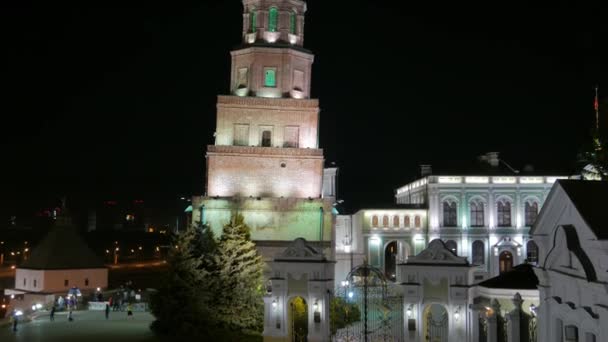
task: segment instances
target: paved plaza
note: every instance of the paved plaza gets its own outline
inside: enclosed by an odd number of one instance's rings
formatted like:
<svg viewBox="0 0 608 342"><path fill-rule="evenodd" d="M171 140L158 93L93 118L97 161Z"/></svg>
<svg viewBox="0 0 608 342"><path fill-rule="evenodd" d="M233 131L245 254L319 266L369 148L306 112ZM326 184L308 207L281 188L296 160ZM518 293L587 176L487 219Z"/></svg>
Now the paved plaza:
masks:
<svg viewBox="0 0 608 342"><path fill-rule="evenodd" d="M152 315L148 313L134 313L134 319L127 319L126 312L110 312L110 320L105 320L104 311L79 311L73 313L74 321L68 323L66 311L56 313L54 322L50 322L48 314L44 314L30 322L19 324L17 332L13 332L9 326L0 326L0 341L5 342L21 341L26 342L94 342L98 341L113 342L127 341L132 342L160 342L150 331L149 326L153 319Z"/></svg>

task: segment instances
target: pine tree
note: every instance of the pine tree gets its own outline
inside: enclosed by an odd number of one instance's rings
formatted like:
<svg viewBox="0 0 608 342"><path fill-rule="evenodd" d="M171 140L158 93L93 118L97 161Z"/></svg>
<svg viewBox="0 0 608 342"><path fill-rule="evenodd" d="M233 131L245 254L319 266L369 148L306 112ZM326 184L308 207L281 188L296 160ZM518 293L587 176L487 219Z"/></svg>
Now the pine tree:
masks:
<svg viewBox="0 0 608 342"><path fill-rule="evenodd" d="M242 215L234 215L229 223L225 225L218 246L214 262L217 269L214 273L214 280L217 285L215 293L215 299L213 305L217 318L223 326L241 330L249 330L260 331L263 324L263 285L263 261L250 238L249 228L245 223Z"/></svg>
<svg viewBox="0 0 608 342"><path fill-rule="evenodd" d="M151 326L152 330L159 334L177 336L198 336L204 333L205 327L213 323L209 321L210 313L208 304L210 293L201 290L203 284L208 273L202 269L202 259L195 253L197 231L193 229L189 229L175 237L168 261L170 266L165 278L165 282L151 298L151 309L156 319Z"/></svg>

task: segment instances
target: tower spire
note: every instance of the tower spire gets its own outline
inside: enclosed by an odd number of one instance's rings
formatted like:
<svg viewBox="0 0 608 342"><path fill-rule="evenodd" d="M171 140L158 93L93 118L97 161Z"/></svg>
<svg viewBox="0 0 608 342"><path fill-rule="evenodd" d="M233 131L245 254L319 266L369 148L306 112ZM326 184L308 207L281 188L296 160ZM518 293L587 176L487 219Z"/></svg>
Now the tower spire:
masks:
<svg viewBox="0 0 608 342"><path fill-rule="evenodd" d="M597 85L596 84L595 89L594 109L595 111L596 121L594 133L594 148L596 151L600 151L602 149L600 139L599 115L599 86Z"/></svg>

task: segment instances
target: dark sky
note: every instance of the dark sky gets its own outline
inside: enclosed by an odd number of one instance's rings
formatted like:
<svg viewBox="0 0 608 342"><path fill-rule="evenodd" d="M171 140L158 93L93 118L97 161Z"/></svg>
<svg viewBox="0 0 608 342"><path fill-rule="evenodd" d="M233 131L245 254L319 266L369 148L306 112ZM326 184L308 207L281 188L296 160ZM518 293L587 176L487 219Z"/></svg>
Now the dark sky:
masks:
<svg viewBox="0 0 608 342"><path fill-rule="evenodd" d="M436 169L446 170L488 151L500 151L504 159L518 168L527 163L546 169L569 169L593 125L593 86L605 84L604 108L608 107L607 15L599 5L587 2L573 6L531 7L513 1L470 7L452 1L449 8L435 1L426 8L409 6L400 1L340 1L308 0L305 46L316 54L313 78L313 95L321 100L321 142L327 160L341 166L340 195L351 208L391 202L394 189L415 177L419 163L432 163ZM138 197L156 200L203 193L205 145L211 143L215 125L215 95L226 94L229 86L229 50L240 42L242 20L240 0L203 0L176 2L83 2L69 7L53 2L14 2L16 7L0 4L0 31L2 58L0 111L2 118L0 180L4 214L16 208L34 209L49 199L66 193L74 198Z"/></svg>

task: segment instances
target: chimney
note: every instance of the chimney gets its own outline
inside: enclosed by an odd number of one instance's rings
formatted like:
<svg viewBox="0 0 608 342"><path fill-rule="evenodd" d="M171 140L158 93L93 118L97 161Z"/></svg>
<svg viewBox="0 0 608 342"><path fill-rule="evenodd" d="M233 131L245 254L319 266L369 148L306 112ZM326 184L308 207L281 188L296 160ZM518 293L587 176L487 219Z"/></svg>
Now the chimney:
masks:
<svg viewBox="0 0 608 342"><path fill-rule="evenodd" d="M430 165L420 165L420 173L421 177L425 177L431 175L432 173L432 166Z"/></svg>
<svg viewBox="0 0 608 342"><path fill-rule="evenodd" d="M490 152L486 153L486 159L489 164L493 167L498 167L499 165L499 152Z"/></svg>

